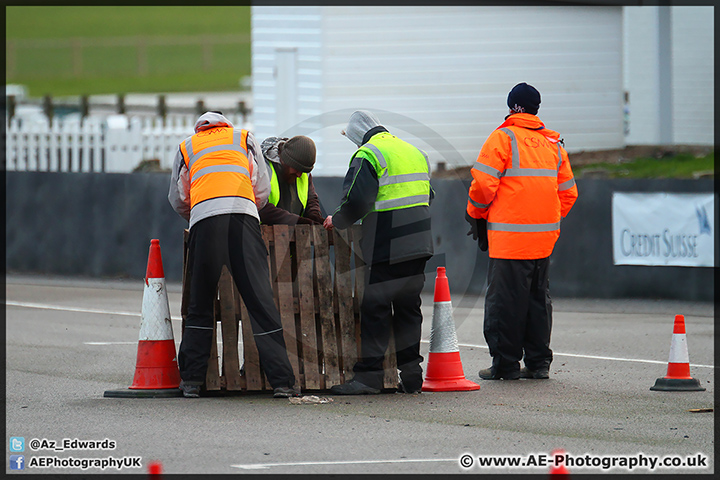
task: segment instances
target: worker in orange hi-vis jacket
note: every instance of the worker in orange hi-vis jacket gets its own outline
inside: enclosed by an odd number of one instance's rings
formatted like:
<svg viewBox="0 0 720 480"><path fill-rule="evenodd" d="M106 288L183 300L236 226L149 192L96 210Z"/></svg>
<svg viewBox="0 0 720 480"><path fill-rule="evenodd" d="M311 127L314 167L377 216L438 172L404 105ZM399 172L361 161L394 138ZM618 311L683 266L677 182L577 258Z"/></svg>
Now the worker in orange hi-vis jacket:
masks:
<svg viewBox="0 0 720 480"><path fill-rule="evenodd" d="M267 259L268 253L260 229L258 209L262 209L267 202L271 186L260 145L249 130L235 127L221 112L211 111L201 115L195 124L194 133L179 144L172 169L168 199L174 210L189 223L187 264L191 274L185 286L189 291L188 310L177 358L181 377L180 388L185 397L198 398L206 378L211 347L215 339L214 303L217 298L217 287L223 266L227 266L247 308L261 365L276 399L301 396L287 352L280 315L274 302Z"/></svg>
<svg viewBox="0 0 720 480"><path fill-rule="evenodd" d="M481 379L549 378L549 369L553 356L549 346L552 326L552 305L549 293L549 258L560 233L560 220L568 214L577 198L578 192L567 154L558 133L547 128L536 115L541 101L540 92L530 85L521 82L510 91L507 101L510 111L503 124L492 132L484 144L471 172L473 176L465 216L471 227L470 233L483 251L489 250L488 285L484 311L484 334L492 360L491 367L478 372ZM526 365L520 370L520 360Z"/></svg>

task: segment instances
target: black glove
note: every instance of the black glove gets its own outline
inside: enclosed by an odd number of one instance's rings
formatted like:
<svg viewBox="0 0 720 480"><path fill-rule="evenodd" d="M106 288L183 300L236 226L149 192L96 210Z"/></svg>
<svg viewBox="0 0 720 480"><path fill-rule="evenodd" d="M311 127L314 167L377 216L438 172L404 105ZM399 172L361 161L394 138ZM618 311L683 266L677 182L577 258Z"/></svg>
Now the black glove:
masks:
<svg viewBox="0 0 720 480"><path fill-rule="evenodd" d="M466 221L470 224L470 230L467 235L473 235L473 240L477 240L479 249L482 251L488 251L487 226L487 220L483 218L478 219L472 218L466 211L465 216Z"/></svg>

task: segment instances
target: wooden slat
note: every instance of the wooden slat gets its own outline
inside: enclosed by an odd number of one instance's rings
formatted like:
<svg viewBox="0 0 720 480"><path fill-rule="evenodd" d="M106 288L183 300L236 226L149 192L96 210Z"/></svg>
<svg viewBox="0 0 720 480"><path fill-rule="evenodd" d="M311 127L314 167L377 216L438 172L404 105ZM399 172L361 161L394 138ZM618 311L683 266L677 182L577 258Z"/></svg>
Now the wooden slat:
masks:
<svg viewBox="0 0 720 480"><path fill-rule="evenodd" d="M333 229L335 261L335 297L338 307L338 323L340 331L339 339L344 377L344 381L349 381L352 377L352 369L358 357L355 320L353 312L353 299L352 276L353 272L350 267L351 255L350 232L346 230Z"/></svg>
<svg viewBox="0 0 720 480"><path fill-rule="evenodd" d="M233 279L227 267L223 265L219 285L219 296L223 350L222 348L222 375L225 379L225 385L227 390L241 390L239 366L238 337L238 325L235 314L234 287Z"/></svg>
<svg viewBox="0 0 720 480"><path fill-rule="evenodd" d="M261 225L261 232L268 254L267 261L271 285L273 292L273 296L276 307L278 306L278 291L276 287L277 275L274 258L274 227L271 225ZM261 367L260 371L261 387L259 387L263 390L271 388L264 372Z"/></svg>
<svg viewBox="0 0 720 480"><path fill-rule="evenodd" d="M398 385L398 375L394 334L391 329L388 346L383 364L384 372L384 388L396 388Z"/></svg>
<svg viewBox="0 0 720 480"><path fill-rule="evenodd" d="M264 389L264 384L263 373L261 369L258 350L254 338L252 330L251 321L244 302L239 298L241 321L241 329L243 341L243 365L244 375L246 382L246 387L248 391L259 391Z"/></svg>
<svg viewBox="0 0 720 480"><path fill-rule="evenodd" d="M365 263L359 243L361 236L361 225L351 225L352 244L352 248L354 256L355 267L354 274L354 291L353 308L356 330L355 330L358 349L357 353L359 358L361 354L360 349L360 334L361 312L362 299L364 294L365 284L365 276L367 272L367 266Z"/></svg>
<svg viewBox="0 0 720 480"><path fill-rule="evenodd" d="M274 227L270 225L261 225L261 232L268 254L268 267L274 300L277 307L278 305L278 291L276 287L277 277L277 273L275 264L274 245Z"/></svg>
<svg viewBox="0 0 720 480"><path fill-rule="evenodd" d="M300 348L299 352L304 375L304 389L321 389L320 377L322 372L318 358L318 348L316 328L313 288L313 259L311 242L312 228L324 228L320 226L302 225L295 225L296 243L297 287L299 299L300 340Z"/></svg>
<svg viewBox="0 0 720 480"><path fill-rule="evenodd" d="M330 236L322 226L263 226L261 230L268 253L268 262L275 301L281 316L289 357L300 386L308 390L326 390L331 386L350 379L353 366L359 355L360 308L364 291L364 278L366 270L359 244L360 226L356 225L345 231L335 231ZM261 391L270 388L260 364L247 310L228 272L224 269L219 288L220 301L215 302L215 329L220 320L222 331L222 377L219 372L217 339L213 343L208 366L207 389ZM188 303L190 280L192 273L187 262L188 231L184 230L183 285L181 304L182 326L184 331ZM384 388L394 388L397 384L397 372L393 334L384 362ZM239 375L238 334L242 334L244 375ZM334 244L335 274L333 278L329 246ZM297 283L293 286L293 276Z"/></svg>
<svg viewBox="0 0 720 480"><path fill-rule="evenodd" d="M240 366L238 370L239 380L239 386L241 390L247 390L247 386L246 375L242 374L244 362L244 342L242 338L243 334L241 328L242 317L241 313L242 311L241 298L238 289L233 281L233 298L235 322L237 335L238 355L238 363ZM243 354L239 353L239 345L243 343Z"/></svg>
<svg viewBox="0 0 720 480"><path fill-rule="evenodd" d="M331 273L327 230L316 227L313 230L315 261L315 289L317 293L318 307L317 314L321 326L322 354L322 364L324 368L324 385L321 380L321 388L325 389L337 384L341 383L339 364L335 319L332 308L333 302L332 277Z"/></svg>
<svg viewBox="0 0 720 480"><path fill-rule="evenodd" d="M189 299L190 271L188 261L188 243L189 233L188 229L184 229L183 238L183 275L182 282L181 305L181 328L180 337L181 342L184 334L187 315L187 311Z"/></svg>
<svg viewBox="0 0 720 480"><path fill-rule="evenodd" d="M220 315L220 304L216 297L214 302L213 331L212 336L211 349L208 361L208 366L205 383L207 391L217 390L221 389L218 360L219 361L217 342L217 326Z"/></svg>
<svg viewBox="0 0 720 480"><path fill-rule="evenodd" d="M365 283L365 277L367 270L359 243L362 227L359 225L354 225L350 228L352 236L352 250L354 255L355 267L355 284L354 288L355 294L353 309L356 328L356 336L358 348L358 356L360 356L360 326L361 316L360 312L364 293ZM388 349L383 363L384 373L383 383L385 388L396 388L398 383L397 364L395 353L395 346L394 335L391 329L389 337Z"/></svg>
<svg viewBox="0 0 720 480"><path fill-rule="evenodd" d="M274 225L274 255L277 272L277 284L278 308L281 320L287 352L296 380L300 381L300 375L297 343L298 339L295 323L291 270L290 239L287 225Z"/></svg>
<svg viewBox="0 0 720 480"><path fill-rule="evenodd" d="M189 289L191 274L192 272L188 263L188 245L189 233L188 229L184 229L183 240L183 276L182 283L181 306L181 316L183 320L182 325L184 329L185 319L187 315L187 311L189 299Z"/></svg>
<svg viewBox="0 0 720 480"><path fill-rule="evenodd" d="M350 227L352 243L352 251L354 256L355 268L354 277L355 283L354 288L355 294L354 311L359 312L362 301L362 297L364 292L364 285L365 275L367 268L360 246L361 230L361 225L354 225Z"/></svg>

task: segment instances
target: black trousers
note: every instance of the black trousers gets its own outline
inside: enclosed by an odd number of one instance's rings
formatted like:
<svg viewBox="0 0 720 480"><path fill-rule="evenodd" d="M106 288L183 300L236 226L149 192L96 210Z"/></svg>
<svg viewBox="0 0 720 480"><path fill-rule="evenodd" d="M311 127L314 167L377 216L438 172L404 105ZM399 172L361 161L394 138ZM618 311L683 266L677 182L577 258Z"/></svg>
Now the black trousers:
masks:
<svg viewBox="0 0 720 480"><path fill-rule="evenodd" d="M394 334L396 351L395 353L401 380L407 390L418 390L422 385L422 373L420 349L422 318L420 294L425 280L424 270L427 258L391 264L387 262L372 264L366 277L364 294L361 309L361 359L354 365L355 379L374 388L382 388L384 375L383 366L384 357L388 348L390 332Z"/></svg>
<svg viewBox="0 0 720 480"><path fill-rule="evenodd" d="M272 387L294 386L295 378L288 357L279 313L274 302L267 259L268 253L261 235L258 220L250 215L238 214L224 214L203 219L191 227L188 243L188 263L191 268L188 309L182 341L179 349L178 360L181 377L187 383L202 384L205 380L213 336L213 306L223 265L227 265L247 308L262 367Z"/></svg>
<svg viewBox="0 0 720 480"><path fill-rule="evenodd" d="M511 260L489 258L488 285L485 301L484 318L484 334L495 369L505 373L519 370L519 360L524 359L525 365L532 370L548 368L553 359L552 351L549 347L552 327L552 304L549 292L549 266L550 262L549 257L535 260Z"/></svg>

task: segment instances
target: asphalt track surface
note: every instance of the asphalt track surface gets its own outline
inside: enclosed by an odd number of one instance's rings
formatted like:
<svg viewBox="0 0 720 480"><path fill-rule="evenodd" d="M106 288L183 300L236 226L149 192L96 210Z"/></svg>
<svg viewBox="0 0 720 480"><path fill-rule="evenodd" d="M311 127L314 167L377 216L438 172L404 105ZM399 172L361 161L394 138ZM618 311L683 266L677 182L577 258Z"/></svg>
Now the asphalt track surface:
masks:
<svg viewBox="0 0 720 480"><path fill-rule="evenodd" d="M547 474L552 466L545 462L552 452L560 449L574 458L567 468L571 474L709 474L714 473L714 307L709 303L650 300L555 299L552 347L555 353L550 380L480 381L476 371L491 364L482 333L482 297L453 294L453 313L465 376L481 385L480 391L425 393L417 395L390 394L350 397L322 395L333 399L332 403L299 405L264 394L225 395L195 399L176 398L150 399L104 398L103 391L128 388L134 374L143 290L143 281L103 281L8 275L6 289L6 452L11 455L10 437L25 438L25 472L12 471L7 463L6 473L147 473L149 462L161 461L163 473L224 474L489 474ZM685 314L691 374L708 390L700 392L650 392L656 378L665 376L675 314ZM37 467L41 457L57 462L98 458L139 458L140 466L125 468ZM66 438L72 448L74 440L113 440L114 450L50 449L50 440L60 447ZM646 467L647 462L628 469L629 462L673 457L688 458L701 467ZM176 344L180 339L180 285L167 285ZM422 302L425 316L422 352L426 359L433 311L432 295ZM480 466L481 460L519 458L526 466ZM31 448L32 439L49 441L37 451ZM459 463L468 454L473 464L466 468ZM602 468L615 458L616 468Z"/></svg>

